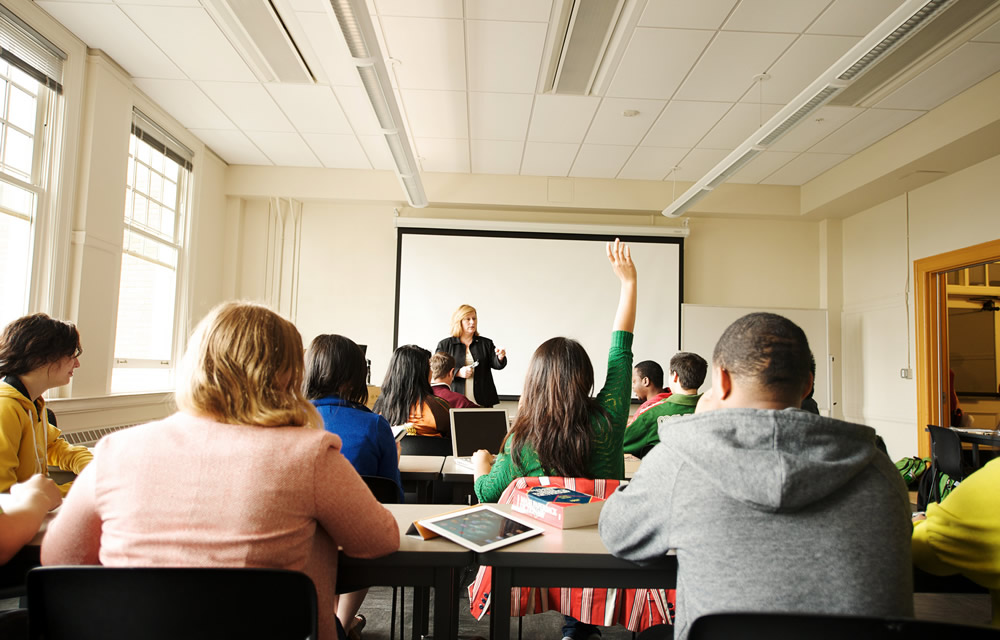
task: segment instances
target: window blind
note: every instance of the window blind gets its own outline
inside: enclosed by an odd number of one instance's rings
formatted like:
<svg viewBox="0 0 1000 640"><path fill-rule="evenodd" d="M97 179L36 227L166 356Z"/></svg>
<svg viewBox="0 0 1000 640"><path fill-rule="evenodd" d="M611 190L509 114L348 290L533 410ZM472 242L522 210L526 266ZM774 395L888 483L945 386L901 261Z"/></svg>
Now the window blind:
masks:
<svg viewBox="0 0 1000 640"><path fill-rule="evenodd" d="M62 72L66 54L5 7L0 4L0 57L57 93L62 93Z"/></svg>
<svg viewBox="0 0 1000 640"><path fill-rule="evenodd" d="M146 116L140 110L133 108L133 120L131 130L135 136L183 167L190 172L193 168L192 161L195 153L168 132Z"/></svg>

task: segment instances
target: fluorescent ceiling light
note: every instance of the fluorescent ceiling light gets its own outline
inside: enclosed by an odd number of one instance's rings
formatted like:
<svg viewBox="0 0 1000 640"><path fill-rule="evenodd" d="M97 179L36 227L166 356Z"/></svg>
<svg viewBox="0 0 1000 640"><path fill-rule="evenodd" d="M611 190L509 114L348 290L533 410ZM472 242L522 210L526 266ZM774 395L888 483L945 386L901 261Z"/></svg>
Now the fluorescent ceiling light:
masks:
<svg viewBox="0 0 1000 640"><path fill-rule="evenodd" d="M270 0L201 0L202 4L260 81L308 84L315 83L315 78Z"/></svg>
<svg viewBox="0 0 1000 640"><path fill-rule="evenodd" d="M664 216L677 217L685 213L696 202L735 173L755 156L781 137L814 111L826 103L877 64L879 60L909 38L955 0L906 0L902 5L798 95L685 192L662 211Z"/></svg>
<svg viewBox="0 0 1000 640"><path fill-rule="evenodd" d="M372 23L364 0L329 0L358 71L361 80L380 125L396 167L396 173L411 206L419 208L425 207L428 203L419 174L418 165L405 131L400 110L394 96L386 67L381 55Z"/></svg>

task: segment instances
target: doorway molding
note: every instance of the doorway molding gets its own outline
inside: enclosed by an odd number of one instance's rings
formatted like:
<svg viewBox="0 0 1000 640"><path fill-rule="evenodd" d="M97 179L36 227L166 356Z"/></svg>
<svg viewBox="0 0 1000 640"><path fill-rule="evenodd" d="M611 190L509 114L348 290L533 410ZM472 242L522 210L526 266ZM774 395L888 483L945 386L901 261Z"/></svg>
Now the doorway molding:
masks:
<svg viewBox="0 0 1000 640"><path fill-rule="evenodd" d="M942 274L957 269L988 262L1000 261L1000 240L994 240L914 261L916 340L916 371L918 415L917 434L920 457L930 457L930 439L925 430L927 424L940 424L944 399L950 391L947 376L943 374L941 363L948 361L947 319L947 297L946 282Z"/></svg>

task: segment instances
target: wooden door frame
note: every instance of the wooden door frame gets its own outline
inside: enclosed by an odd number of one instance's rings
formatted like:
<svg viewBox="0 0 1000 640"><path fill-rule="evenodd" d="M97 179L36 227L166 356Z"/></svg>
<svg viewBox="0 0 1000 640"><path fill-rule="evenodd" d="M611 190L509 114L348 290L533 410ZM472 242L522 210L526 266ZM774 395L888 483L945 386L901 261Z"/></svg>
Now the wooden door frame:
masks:
<svg viewBox="0 0 1000 640"><path fill-rule="evenodd" d="M1000 261L1000 239L914 261L916 340L916 372L918 420L917 429L920 456L930 456L930 439L925 430L926 425L939 423L943 395L949 392L947 378L939 381L936 374L940 370L940 362L947 361L948 351L947 328L947 296L945 280L937 277L946 272L983 263Z"/></svg>

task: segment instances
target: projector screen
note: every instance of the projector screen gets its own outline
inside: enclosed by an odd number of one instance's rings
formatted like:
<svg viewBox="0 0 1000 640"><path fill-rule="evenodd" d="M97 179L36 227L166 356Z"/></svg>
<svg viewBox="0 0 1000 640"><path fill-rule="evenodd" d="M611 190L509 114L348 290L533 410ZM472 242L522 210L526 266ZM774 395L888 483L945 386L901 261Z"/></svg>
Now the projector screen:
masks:
<svg viewBox="0 0 1000 640"><path fill-rule="evenodd" d="M586 349L595 368L595 391L604 384L611 330L621 287L606 258L606 236L490 231L400 228L398 236L395 345L416 344L433 351L439 341L450 335L450 316L461 303L477 308L479 333L507 351L508 367L492 373L501 400L520 397L529 360L537 347L550 337L565 336L578 340ZM682 300L682 237L630 236L621 238L630 245L638 274L638 306L633 351L636 362L651 358L665 367L680 343L680 307Z"/></svg>

